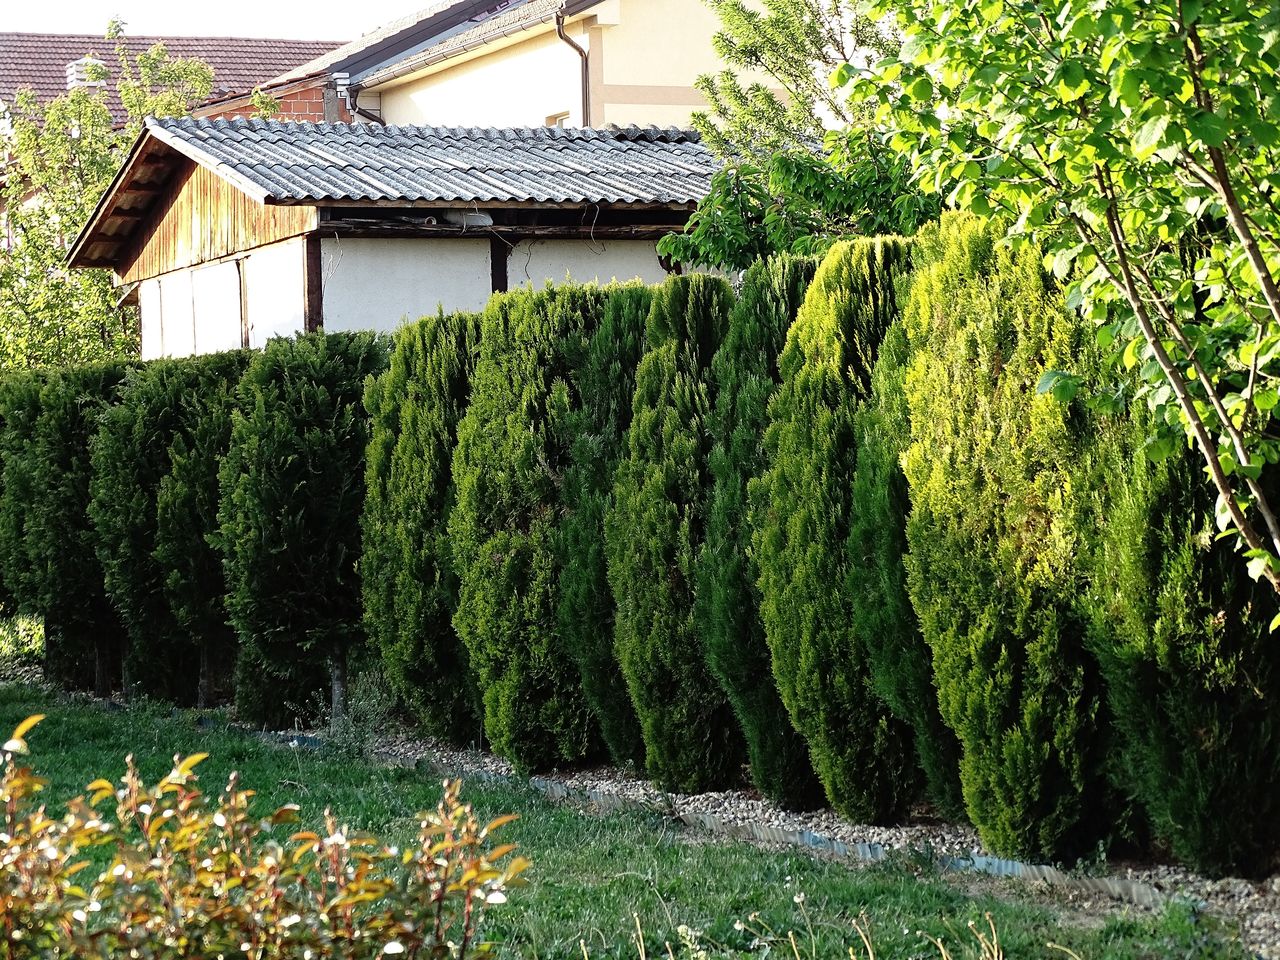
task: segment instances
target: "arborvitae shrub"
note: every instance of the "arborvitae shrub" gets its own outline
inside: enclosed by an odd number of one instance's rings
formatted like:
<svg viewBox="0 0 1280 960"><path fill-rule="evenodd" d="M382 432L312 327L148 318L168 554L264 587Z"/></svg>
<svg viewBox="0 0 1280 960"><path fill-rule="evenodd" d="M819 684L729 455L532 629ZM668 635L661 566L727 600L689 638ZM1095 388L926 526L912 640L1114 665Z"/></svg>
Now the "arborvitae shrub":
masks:
<svg viewBox="0 0 1280 960"><path fill-rule="evenodd" d="M4 609L30 616L39 616L37 571L32 564L25 530L30 511L35 471L33 439L40 410L40 396L46 374L37 371L15 370L0 376L0 578L3 582Z"/></svg>
<svg viewBox="0 0 1280 960"><path fill-rule="evenodd" d="M599 748L598 725L585 700L578 671L559 632L557 613L561 558L559 543L562 511L561 478L569 462L563 425L580 403L575 377L603 311L606 294L597 288L564 286L538 292L522 291L494 298L483 315L480 357L473 377L470 404L458 428L453 470L457 498L448 523L461 590L454 623L467 648L483 697L484 730L494 750L524 770L541 770L591 757Z"/></svg>
<svg viewBox="0 0 1280 960"><path fill-rule="evenodd" d="M727 328L734 293L725 281L705 275L671 278L655 294L646 329L647 350L638 367L626 456L615 474L614 501L605 520L609 578L617 606L615 633L616 652L642 729L648 774L669 789L690 792L727 786L737 779L743 755L741 734L724 693L708 671L703 643L695 619L695 563L704 532L710 439L707 430L713 399L708 381L711 362Z"/></svg>
<svg viewBox="0 0 1280 960"><path fill-rule="evenodd" d="M764 795L788 808L809 808L821 802L823 791L812 768L807 744L791 723L773 676L770 652L759 613L758 572L750 551L751 528L748 521L747 484L765 467L761 438L767 426L767 407L779 381L777 362L783 345L815 272L815 261L782 256L754 265L746 274L740 296L732 311L727 334L710 367L716 402L709 426L714 443L708 464L712 483L709 495L706 538L698 559L697 612L709 667L726 692L745 737L753 783Z"/></svg>
<svg viewBox="0 0 1280 960"><path fill-rule="evenodd" d="M769 406L770 423L764 438L766 469L749 487L754 547L760 574L761 613L780 693L794 724L808 742L812 761L831 803L846 816L862 822L888 823L902 818L916 793L916 772L909 731L891 715L872 689L869 660L852 629L851 599L845 588L856 451L853 410L868 391L872 365L883 334L897 315L895 283L908 264L908 247L899 239L877 239L836 245L819 268L779 359L781 382Z"/></svg>
<svg viewBox="0 0 1280 960"><path fill-rule="evenodd" d="M471 743L479 729L478 694L464 646L451 625L457 597L457 581L446 527L454 499L452 461L458 423L466 408L479 340L479 315L460 313L425 318L398 331L388 370L366 384L365 405L371 420L363 530L362 575L366 629L372 647L379 652L389 682L420 724L435 735L457 743Z"/></svg>
<svg viewBox="0 0 1280 960"><path fill-rule="evenodd" d="M92 445L92 499L88 508L97 536L97 554L104 573L106 590L125 627L128 640L124 666L124 680L127 690L188 704L197 703L201 676L201 649L171 610L166 586L171 560L184 558L186 550L201 551L202 536L192 535L179 551L162 558L158 553L157 499L162 483L173 470L171 448L179 439L184 444L203 414L206 392L213 397L237 382L245 364L238 353L216 358L196 357L153 361L128 373L117 402L105 411ZM214 533L210 525L201 532Z"/></svg>
<svg viewBox="0 0 1280 960"><path fill-rule="evenodd" d="M239 388L229 451L220 473L219 543L228 586L227 611L240 643L235 682L236 707L241 716L257 723L286 724L320 697L329 678L334 712L342 710L347 656L363 637L359 561L368 427L361 400L366 376L380 374L387 358L385 341L370 333L342 333L273 340L249 364Z"/></svg>
<svg viewBox="0 0 1280 960"><path fill-rule="evenodd" d="M180 642L193 652L197 667L196 703L202 707L231 699L237 637L228 620L226 606L227 584L220 556L214 545L218 534L219 470L229 451L232 417L239 383L252 355L244 350L187 359L190 375L189 389L177 400L182 409L182 428L169 446L169 473L162 478L156 493L155 561L164 572L163 587L169 610L181 633Z"/></svg>
<svg viewBox="0 0 1280 960"><path fill-rule="evenodd" d="M941 713L962 744L961 781L969 816L990 849L1004 855L1067 860L1090 850L1108 833L1100 684L1086 649L1079 562L1091 546L1092 534L1083 516L1084 493L1091 482L1097 435L1079 397L1069 406L1036 391L1045 370L1078 368L1091 335L1046 285L1038 252L1027 246L1016 252L995 245L995 230L972 217L954 216L916 237L916 276L905 313L913 357L906 381L912 439L903 459L912 508L908 526L908 590L933 657Z"/></svg>
<svg viewBox="0 0 1280 960"><path fill-rule="evenodd" d="M570 460L563 483L564 518L561 529L564 564L560 580L559 623L566 647L578 665L584 694L600 723L602 736L615 763L643 768L645 744L614 647L615 604L608 582L603 520L611 502L614 472L625 451L626 430L630 427L635 371L644 349L644 333L653 293L647 286L633 285L610 289L600 327L591 338L579 376L581 407L566 418L565 431Z"/></svg>
<svg viewBox="0 0 1280 960"><path fill-rule="evenodd" d="M930 650L922 636L906 590L906 525L911 505L900 461L910 439L910 421L904 382L910 354L904 321L898 320L887 331L871 376L871 395L855 412L857 463L852 492L853 500L847 584L852 604L852 624L859 648L868 654L874 688L896 716L912 729L916 753L925 777L927 795L946 817L964 817L964 804L959 781L960 747L954 732L942 721Z"/></svg>
<svg viewBox="0 0 1280 960"><path fill-rule="evenodd" d="M1136 417L1127 442L1112 445L1098 525L1102 541L1094 562L1088 604L1093 617L1092 647L1101 665L1118 748L1111 767L1119 788L1136 798L1148 816L1155 837L1182 860L1209 874L1264 875L1275 868L1280 849L1280 795L1274 777L1280 766L1280 645L1268 626L1277 612L1276 596L1266 582L1249 579L1231 542L1218 540L1214 519L1214 495L1198 452L1182 452L1158 464L1150 462L1141 446L1150 429L1145 414Z"/></svg>
<svg viewBox="0 0 1280 960"><path fill-rule="evenodd" d="M100 696L119 686L124 643L123 628L105 592L103 571L96 554L97 537L88 514L91 472L90 439L96 432L100 415L114 401L126 371L122 364L86 365L49 374L43 386L30 452L34 462L25 528L28 556L34 575L34 608L44 615L47 677L72 688L91 685Z"/></svg>

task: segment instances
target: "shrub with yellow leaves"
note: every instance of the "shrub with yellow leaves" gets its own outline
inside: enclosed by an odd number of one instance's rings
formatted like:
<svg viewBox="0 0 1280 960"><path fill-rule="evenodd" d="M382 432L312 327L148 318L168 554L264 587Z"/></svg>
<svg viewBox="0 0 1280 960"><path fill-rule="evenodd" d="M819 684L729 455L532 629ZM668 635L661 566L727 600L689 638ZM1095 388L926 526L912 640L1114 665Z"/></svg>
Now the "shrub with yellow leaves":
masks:
<svg viewBox="0 0 1280 960"><path fill-rule="evenodd" d="M173 770L152 788L143 783L131 756L119 785L98 779L55 820L36 799L47 782L19 760L28 754L27 734L44 717L35 715L22 723L0 750L5 768L0 786L0 960L48 958L165 960L234 957L250 960L360 960L392 956L405 958L476 957L491 948L477 936L484 909L502 903L529 863L509 844L492 846L492 834L515 817L502 817L482 828L471 807L460 800L460 783L448 781L437 809L420 815L414 844L401 849L343 827L326 811L323 832L301 831L279 840L275 834L298 819L298 807L289 805L262 819L249 810L253 792L242 788L235 773L215 802L199 791L195 769L206 755L176 758Z"/></svg>

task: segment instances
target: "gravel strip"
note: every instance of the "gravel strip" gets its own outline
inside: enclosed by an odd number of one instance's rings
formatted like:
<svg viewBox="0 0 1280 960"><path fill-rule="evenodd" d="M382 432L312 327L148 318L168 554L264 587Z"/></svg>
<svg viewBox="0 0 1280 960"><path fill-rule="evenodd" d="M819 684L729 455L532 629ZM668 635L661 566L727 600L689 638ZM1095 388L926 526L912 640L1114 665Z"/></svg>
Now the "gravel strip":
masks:
<svg viewBox="0 0 1280 960"><path fill-rule="evenodd" d="M737 790L691 795L665 793L635 774L613 767L550 774L544 779L576 792L597 792L678 817L685 814L708 814L730 824L751 824L791 831L807 831L848 844L877 843L892 851L926 851L938 856L971 857L991 856L972 827L928 821L911 822L894 828L852 824L830 810L802 812L785 811L751 791ZM1263 960L1280 960L1280 874L1260 883L1239 879L1209 880L1179 866L1114 865L1102 871L1105 875L1150 885L1167 896L1199 904L1212 913L1240 925L1246 949ZM404 732L378 737L371 748L374 755L385 762L411 766L426 762L443 773L516 777L511 764L483 751L457 749Z"/></svg>

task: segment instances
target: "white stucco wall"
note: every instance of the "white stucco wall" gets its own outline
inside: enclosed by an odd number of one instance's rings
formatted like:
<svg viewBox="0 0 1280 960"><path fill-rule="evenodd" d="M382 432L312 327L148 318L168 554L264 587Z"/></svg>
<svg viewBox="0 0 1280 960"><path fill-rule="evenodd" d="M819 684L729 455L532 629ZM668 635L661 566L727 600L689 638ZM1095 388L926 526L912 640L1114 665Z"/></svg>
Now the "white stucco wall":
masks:
<svg viewBox="0 0 1280 960"><path fill-rule="evenodd" d="M142 282L139 287L139 306L141 321L141 359L145 361L163 356L163 349L160 318L162 311L160 296L160 279L154 278Z"/></svg>
<svg viewBox="0 0 1280 960"><path fill-rule="evenodd" d="M340 239L324 237L321 248L323 291L324 329L328 332L355 330L393 331L404 322L432 314L442 307L446 312L483 309L492 291L489 240L432 238L426 239Z"/></svg>
<svg viewBox="0 0 1280 960"><path fill-rule="evenodd" d="M305 242L301 239L294 239L255 250L244 259L241 268L246 288L245 292L248 317L250 347L261 348L272 336L289 336L305 332L304 306Z"/></svg>
<svg viewBox="0 0 1280 960"><path fill-rule="evenodd" d="M195 319L193 295L192 270L181 270L160 277L160 298L162 314L161 333L162 356L179 357L195 354Z"/></svg>
<svg viewBox="0 0 1280 960"><path fill-rule="evenodd" d="M192 289L195 308L195 353L206 354L238 349L242 347L241 300L240 269L235 261L227 261L202 267L192 271Z"/></svg>
<svg viewBox="0 0 1280 960"><path fill-rule="evenodd" d="M559 283L569 279L579 283L622 281L637 279L653 284L661 283L667 275L658 261L655 241L613 240L606 242L593 242L589 240L529 240L518 243L510 252L508 263L508 278L510 287L529 286L540 288L548 282Z"/></svg>
<svg viewBox="0 0 1280 960"><path fill-rule="evenodd" d="M493 44L478 56L450 61L438 72L418 77L400 85L379 88L383 118L390 124L424 124L450 126L488 126L503 127L542 126L551 115L569 112L568 126L582 126L581 59L550 30L545 32L513 45ZM590 42L577 26L569 32L586 49Z"/></svg>

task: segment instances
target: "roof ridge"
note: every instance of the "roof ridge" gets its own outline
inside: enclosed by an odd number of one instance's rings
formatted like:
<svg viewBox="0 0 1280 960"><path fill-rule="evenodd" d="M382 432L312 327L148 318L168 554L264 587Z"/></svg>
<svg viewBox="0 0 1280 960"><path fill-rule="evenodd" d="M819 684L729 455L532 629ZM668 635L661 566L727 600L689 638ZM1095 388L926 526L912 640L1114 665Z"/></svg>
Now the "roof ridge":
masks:
<svg viewBox="0 0 1280 960"><path fill-rule="evenodd" d="M467 140L564 140L573 141L608 140L624 142L674 142L701 143L699 131L672 126L640 125L591 127L521 126L503 127L420 124L384 125L362 122L319 122L291 119L231 117L196 118L192 117L153 118L147 120L164 128L207 127L236 130L240 128L283 132L304 129L317 129L326 132L360 132L373 138L420 135Z"/></svg>

